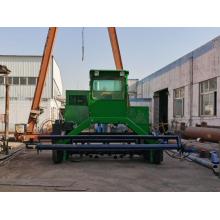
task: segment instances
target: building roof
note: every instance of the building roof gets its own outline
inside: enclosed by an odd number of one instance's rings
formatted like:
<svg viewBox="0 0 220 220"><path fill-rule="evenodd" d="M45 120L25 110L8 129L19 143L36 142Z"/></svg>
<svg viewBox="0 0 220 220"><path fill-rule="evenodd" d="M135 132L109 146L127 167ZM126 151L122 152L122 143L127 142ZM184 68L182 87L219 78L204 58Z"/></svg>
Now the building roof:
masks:
<svg viewBox="0 0 220 220"><path fill-rule="evenodd" d="M21 55L7 54L0 54L0 57L39 57L37 58L41 57L40 58L44 55Z"/></svg>
<svg viewBox="0 0 220 220"><path fill-rule="evenodd" d="M155 72L146 77L139 81L143 83L143 82L152 80L152 79L162 75L175 68L185 63L190 59L196 58L204 54L210 50L214 48L214 42L218 40L219 42L220 40L220 36L218 36L200 47L192 51L180 58L171 63Z"/></svg>

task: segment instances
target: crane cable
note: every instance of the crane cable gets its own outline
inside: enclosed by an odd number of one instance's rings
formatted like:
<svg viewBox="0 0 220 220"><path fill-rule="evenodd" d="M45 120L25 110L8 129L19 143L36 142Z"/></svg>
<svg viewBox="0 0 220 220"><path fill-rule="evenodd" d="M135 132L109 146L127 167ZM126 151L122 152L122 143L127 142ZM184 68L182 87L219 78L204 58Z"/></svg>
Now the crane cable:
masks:
<svg viewBox="0 0 220 220"><path fill-rule="evenodd" d="M84 44L84 28L83 26L81 34L82 40L82 63L84 60L84 47L85 49Z"/></svg>

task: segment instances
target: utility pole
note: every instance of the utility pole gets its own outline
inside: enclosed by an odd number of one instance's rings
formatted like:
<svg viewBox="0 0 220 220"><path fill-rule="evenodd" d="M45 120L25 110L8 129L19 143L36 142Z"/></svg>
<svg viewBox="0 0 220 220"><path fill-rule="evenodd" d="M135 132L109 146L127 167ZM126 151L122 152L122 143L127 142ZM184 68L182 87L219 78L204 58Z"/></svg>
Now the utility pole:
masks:
<svg viewBox="0 0 220 220"><path fill-rule="evenodd" d="M193 54L191 58L190 73L190 79L189 92L190 96L189 94L190 99L189 106L189 126L192 126L192 122L193 108L193 75L194 63Z"/></svg>
<svg viewBox="0 0 220 220"><path fill-rule="evenodd" d="M5 128L4 136L3 151L6 153L4 154L8 154L9 147L8 146L9 129L9 100L10 98L9 93L9 89L10 83L9 85L8 75L11 71L5 66L0 65L0 74L5 76L5 118L4 116Z"/></svg>
<svg viewBox="0 0 220 220"><path fill-rule="evenodd" d="M5 87L5 142L4 144L5 148L4 150L7 155L8 153L8 145L9 129L9 98L10 100L9 93L9 84L8 75L6 75L5 80L6 80Z"/></svg>

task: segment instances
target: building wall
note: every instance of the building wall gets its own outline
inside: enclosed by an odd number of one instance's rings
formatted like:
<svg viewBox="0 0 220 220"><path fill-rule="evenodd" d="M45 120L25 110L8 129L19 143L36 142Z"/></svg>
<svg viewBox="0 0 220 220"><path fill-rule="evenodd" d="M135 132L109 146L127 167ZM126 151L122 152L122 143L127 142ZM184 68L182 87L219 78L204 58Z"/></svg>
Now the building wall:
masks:
<svg viewBox="0 0 220 220"><path fill-rule="evenodd" d="M7 66L9 70L11 70L10 78L11 77L36 77L38 76L41 63L41 56L0 56L0 64L3 65ZM25 98L26 99L34 97L35 85L25 86L17 85L19 86L13 85L13 88L10 89L10 96L16 98L21 99ZM49 66L48 74L46 80L42 97L45 98L51 98L52 96L52 65L51 63ZM0 97L4 97L4 86L0 86Z"/></svg>
<svg viewBox="0 0 220 220"><path fill-rule="evenodd" d="M63 93L63 89L62 82L61 73L58 65L55 60L54 58L53 61L53 66L52 70L53 76L53 92L52 96L54 97L61 96Z"/></svg>
<svg viewBox="0 0 220 220"><path fill-rule="evenodd" d="M40 115L38 125L39 128L45 120L51 119L53 120L59 117L59 110L61 103L54 98L61 96L63 91L62 84L61 76L59 68L56 62L53 58L50 64L44 87L40 106L44 109L44 113ZM15 124L20 123L27 123L35 90L36 85L13 85L13 83L10 87L10 101L9 124L9 128L12 133L14 130ZM0 56L0 65L6 65L10 71L11 69L10 77L38 77L39 72L41 63L41 56ZM5 110L5 85L0 85L0 114L4 114ZM0 122L0 132L4 131L4 124Z"/></svg>
<svg viewBox="0 0 220 220"><path fill-rule="evenodd" d="M137 87L137 97L142 98L152 98L152 106L154 106L154 99L153 99L155 92L168 88L169 93L168 98L168 118L170 125L172 121L184 122L188 124L192 122L192 126L205 120L209 125L220 125L220 37L218 37L199 48L184 56L158 71L139 81ZM217 77L217 112L216 116L208 116L204 117L200 116L199 84L203 81L210 79L216 77ZM173 99L174 89L179 88L184 87L185 96L184 97L184 116L177 118L173 116ZM152 120L154 116L154 111L152 108Z"/></svg>
<svg viewBox="0 0 220 220"><path fill-rule="evenodd" d="M129 96L130 98L134 98L137 97L137 87L138 79L128 79L128 90Z"/></svg>

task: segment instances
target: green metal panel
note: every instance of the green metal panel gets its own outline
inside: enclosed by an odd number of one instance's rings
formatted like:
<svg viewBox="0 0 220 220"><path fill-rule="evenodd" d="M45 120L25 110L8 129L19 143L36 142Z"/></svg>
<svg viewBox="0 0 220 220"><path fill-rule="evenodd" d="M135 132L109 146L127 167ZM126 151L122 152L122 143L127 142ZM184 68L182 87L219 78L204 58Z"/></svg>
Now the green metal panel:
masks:
<svg viewBox="0 0 220 220"><path fill-rule="evenodd" d="M148 107L130 107L128 96L128 84L127 86L128 71L110 70L90 70L90 91L74 91L68 90L66 93L66 99L67 97L65 112L65 121L72 121L76 123L77 127L68 134L73 135L78 134L85 129L96 123L110 124L115 123L125 124L131 129L138 134L149 134L149 111ZM78 97L83 95L87 97L87 103L85 103ZM71 98L72 96L72 100L75 103L71 103ZM77 97L79 98L79 102L77 102Z"/></svg>
<svg viewBox="0 0 220 220"><path fill-rule="evenodd" d="M129 107L128 118L131 120L141 128L141 129L146 133L144 134L149 133L149 108L147 107L141 107L137 106L139 107Z"/></svg>
<svg viewBox="0 0 220 220"><path fill-rule="evenodd" d="M119 71L107 70L103 71L97 70L90 70L90 98L89 107L90 115L93 117L123 117L126 115L128 102L126 101L128 97L127 88L127 81L128 71ZM94 83L96 81L103 81L101 80L110 81L120 81L121 85L121 91L116 92L106 91L102 91L100 92L101 94L98 99L95 98ZM117 94L117 98L113 97Z"/></svg>
<svg viewBox="0 0 220 220"><path fill-rule="evenodd" d="M71 121L77 124L78 125L84 121L85 119L89 117L88 108L89 95L89 91L75 90L67 90L66 93L66 102L65 111L64 115L65 121Z"/></svg>

